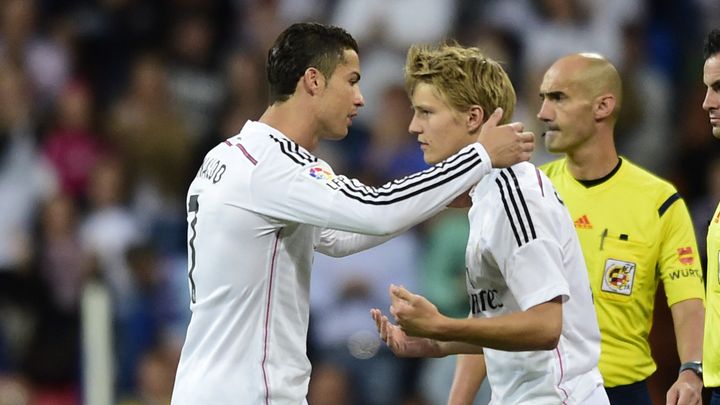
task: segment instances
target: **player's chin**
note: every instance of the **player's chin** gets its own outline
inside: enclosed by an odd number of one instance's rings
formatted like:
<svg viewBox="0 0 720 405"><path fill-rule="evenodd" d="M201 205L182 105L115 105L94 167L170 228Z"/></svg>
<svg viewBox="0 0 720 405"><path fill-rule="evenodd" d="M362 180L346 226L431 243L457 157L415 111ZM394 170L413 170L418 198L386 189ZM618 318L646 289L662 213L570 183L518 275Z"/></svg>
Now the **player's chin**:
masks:
<svg viewBox="0 0 720 405"><path fill-rule="evenodd" d="M341 140L348 136L348 132L349 132L347 127L339 128L340 129L333 131L330 135L325 138L328 140Z"/></svg>
<svg viewBox="0 0 720 405"><path fill-rule="evenodd" d="M712 129L712 133L715 138L720 139L720 126L713 126Z"/></svg>
<svg viewBox="0 0 720 405"><path fill-rule="evenodd" d="M431 152L426 150L423 154L423 158L425 162L429 165L434 165L443 160L438 157Z"/></svg>

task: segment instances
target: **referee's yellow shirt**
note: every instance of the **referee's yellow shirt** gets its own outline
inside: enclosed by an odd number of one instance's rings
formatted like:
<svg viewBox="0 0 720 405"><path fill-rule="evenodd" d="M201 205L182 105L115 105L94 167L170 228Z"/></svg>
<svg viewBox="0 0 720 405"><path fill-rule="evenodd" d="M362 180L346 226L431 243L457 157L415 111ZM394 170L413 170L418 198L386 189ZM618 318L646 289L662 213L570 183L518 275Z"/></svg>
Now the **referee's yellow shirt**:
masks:
<svg viewBox="0 0 720 405"><path fill-rule="evenodd" d="M708 257L707 272L707 290L705 320L703 352L703 376L705 387L720 387L720 273L719 269L720 257L720 204L709 224L707 239L707 253Z"/></svg>
<svg viewBox="0 0 720 405"><path fill-rule="evenodd" d="M691 298L703 299L704 291L701 266L691 219L685 204L671 184L624 159L616 173L601 183L588 187L579 182L569 173L565 158L547 164L541 167L552 181L573 218L587 266L601 333L601 352L599 367L608 388L644 380L655 371L656 366L651 356L648 337L651 328L655 294L659 280L663 280L669 305Z"/></svg>

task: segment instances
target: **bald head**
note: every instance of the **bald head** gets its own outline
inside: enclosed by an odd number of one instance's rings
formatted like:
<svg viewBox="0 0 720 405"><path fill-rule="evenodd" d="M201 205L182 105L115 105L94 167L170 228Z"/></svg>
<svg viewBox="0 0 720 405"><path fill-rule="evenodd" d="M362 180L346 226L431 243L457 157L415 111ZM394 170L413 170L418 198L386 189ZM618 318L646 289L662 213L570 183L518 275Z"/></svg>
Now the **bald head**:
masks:
<svg viewBox="0 0 720 405"><path fill-rule="evenodd" d="M583 96L591 100L604 95L612 95L615 99L615 106L612 116L616 119L621 107L622 97L622 88L620 76L615 67L605 58L599 54L589 53L580 53L566 56L559 59L550 67L545 76L545 80L551 79L555 81L561 81L566 85L574 88Z"/></svg>
<svg viewBox="0 0 720 405"><path fill-rule="evenodd" d="M614 126L619 115L621 98L621 83L617 70L604 58L595 54L572 54L557 60L547 71L540 86L540 95L543 101L537 116L547 127L544 138L547 149L554 153L565 153L569 156L575 156L602 151L609 156L615 154L614 143Z"/></svg>

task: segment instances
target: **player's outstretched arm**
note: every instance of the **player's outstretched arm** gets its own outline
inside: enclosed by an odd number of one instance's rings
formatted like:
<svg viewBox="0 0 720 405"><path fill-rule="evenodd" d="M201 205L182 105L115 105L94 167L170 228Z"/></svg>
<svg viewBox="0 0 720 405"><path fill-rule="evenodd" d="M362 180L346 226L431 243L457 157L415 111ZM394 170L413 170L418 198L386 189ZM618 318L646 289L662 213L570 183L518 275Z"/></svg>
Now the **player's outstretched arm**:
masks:
<svg viewBox="0 0 720 405"><path fill-rule="evenodd" d="M520 162L529 160L534 149L534 135L532 132L524 131L523 123L517 122L499 126L497 125L502 117L503 111L501 108L497 108L490 116L482 127L478 137L478 142L482 144L490 157L493 167L508 167Z"/></svg>

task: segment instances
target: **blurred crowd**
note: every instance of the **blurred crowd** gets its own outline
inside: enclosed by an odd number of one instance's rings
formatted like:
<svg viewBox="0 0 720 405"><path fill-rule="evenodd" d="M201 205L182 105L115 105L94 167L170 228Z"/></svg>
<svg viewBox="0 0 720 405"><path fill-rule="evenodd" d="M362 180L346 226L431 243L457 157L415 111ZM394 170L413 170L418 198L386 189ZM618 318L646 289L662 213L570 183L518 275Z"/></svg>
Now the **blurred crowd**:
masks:
<svg viewBox="0 0 720 405"><path fill-rule="evenodd" d="M517 90L519 102L515 117L540 135L538 86L542 73L553 60L575 51L601 52L619 68L624 79L624 105L616 135L621 154L671 180L691 207L700 245L704 244L707 223L720 196L720 143L713 142L703 103L701 40L711 28L720 27L720 3L715 0L445 0L1 0L0 5L0 329L0 404L69 405L82 403L83 382L80 303L85 284L98 281L111 292L115 404L168 404L178 358L189 316L184 193L206 152L220 141L237 133L247 119L257 119L267 106L264 66L267 49L280 31L295 21L318 21L343 26L359 41L365 104L346 141L322 144L316 153L340 172L377 185L425 167L419 148L406 129L412 114L401 78L406 49L413 43L435 43L450 39L480 48L488 55L503 62ZM402 284L426 295L445 314L463 317L466 313L464 253L468 226L464 211L451 210L378 248L340 260L316 256L312 286L309 352L314 368L309 400L311 404L443 404L452 376L453 364L442 360L399 360L380 345L368 312L371 307L387 308L389 283ZM534 163L550 161L539 137Z"/></svg>

